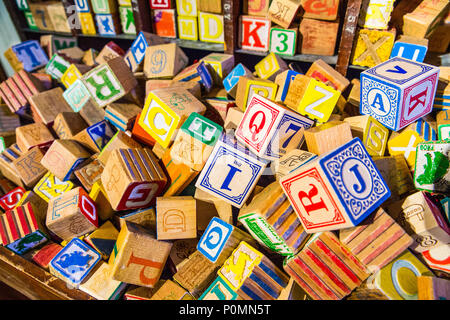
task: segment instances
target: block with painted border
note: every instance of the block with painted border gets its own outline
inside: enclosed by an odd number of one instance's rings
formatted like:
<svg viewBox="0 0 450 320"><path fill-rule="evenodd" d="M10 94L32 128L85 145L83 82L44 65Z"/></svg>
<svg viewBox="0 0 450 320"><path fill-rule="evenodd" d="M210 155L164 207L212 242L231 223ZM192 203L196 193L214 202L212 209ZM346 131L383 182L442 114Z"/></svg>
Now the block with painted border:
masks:
<svg viewBox="0 0 450 320"><path fill-rule="evenodd" d="M297 50L297 44L298 28L296 27L288 29L284 29L276 27L272 27L270 30L270 47L269 52L277 54L283 56L294 56Z"/></svg>
<svg viewBox="0 0 450 320"><path fill-rule="evenodd" d="M37 25L31 12L32 11L24 11L24 14L28 27L33 30L39 30L39 29Z"/></svg>
<svg viewBox="0 0 450 320"><path fill-rule="evenodd" d="M50 2L52 3L47 3L46 8L50 20L54 31L62 32L67 33L71 33L71 28L69 22L70 21L66 13L65 8L61 2Z"/></svg>
<svg viewBox="0 0 450 320"><path fill-rule="evenodd" d="M96 104L91 96L84 83L80 79L76 79L72 85L63 92L63 96L65 100L70 106L74 112L80 111L88 102Z"/></svg>
<svg viewBox="0 0 450 320"><path fill-rule="evenodd" d="M156 200L157 222L157 240L193 239L197 237L197 221L196 200L190 196L177 196L175 197L158 197Z"/></svg>
<svg viewBox="0 0 450 320"><path fill-rule="evenodd" d="M262 79L266 79L274 82L276 76L280 73L288 69L287 64L279 56L272 52L269 54L259 62L255 66L255 71L258 77Z"/></svg>
<svg viewBox="0 0 450 320"><path fill-rule="evenodd" d="M117 10L117 1L113 0L90 0L91 5L93 13L98 14L104 14L115 13Z"/></svg>
<svg viewBox="0 0 450 320"><path fill-rule="evenodd" d="M50 262L63 247L60 245L56 243L50 242L42 247L37 249L31 253L32 260L38 265L44 269L48 271L49 271L49 266Z"/></svg>
<svg viewBox="0 0 450 320"><path fill-rule="evenodd" d="M360 113L371 115L386 127L394 131L398 131L418 119L423 117L432 111L434 97L436 93L439 69L433 66L405 59L399 57L395 57L387 61L361 73L361 94Z"/></svg>
<svg viewBox="0 0 450 320"><path fill-rule="evenodd" d="M391 52L390 58L397 57L402 57L406 59L409 59L414 61L423 62L427 52L428 48L428 39L419 38L408 36L402 35L394 44L393 48Z"/></svg>
<svg viewBox="0 0 450 320"><path fill-rule="evenodd" d="M17 206L17 204L24 194L26 190L21 187L17 187L10 191L0 197L0 206L3 210L8 211L6 210L11 210Z"/></svg>
<svg viewBox="0 0 450 320"><path fill-rule="evenodd" d="M82 72L80 72L79 68L85 73L86 71L90 69L90 67L87 67L83 65L79 65L71 64L66 70L62 76L61 77L61 81L66 88L69 88L76 80L81 78L82 76Z"/></svg>
<svg viewBox="0 0 450 320"><path fill-rule="evenodd" d="M296 149L294 149L289 151L284 155L280 158L272 161L271 166L272 172L276 175L276 179L278 180L285 175L290 173L318 157L313 153L307 151Z"/></svg>
<svg viewBox="0 0 450 320"><path fill-rule="evenodd" d="M265 52L269 51L270 38L270 34L271 20L267 18L263 17L243 15L239 17L239 47L246 50Z"/></svg>
<svg viewBox="0 0 450 320"><path fill-rule="evenodd" d="M150 0L150 8L154 10L157 9L172 9L174 8L174 4L172 0Z"/></svg>
<svg viewBox="0 0 450 320"><path fill-rule="evenodd" d="M449 243L441 246L437 247L421 252L421 255L429 267L434 270L443 271L449 273L450 271L450 247Z"/></svg>
<svg viewBox="0 0 450 320"><path fill-rule="evenodd" d="M251 77L240 76L237 84L235 100L236 106L244 112L251 100L253 94L257 94L261 96L270 100L274 100L276 96L278 88L278 85L272 81Z"/></svg>
<svg viewBox="0 0 450 320"><path fill-rule="evenodd" d="M41 180L37 183L33 189L34 192L47 202L54 197L58 197L64 193L72 189L74 185L71 181L67 181L63 182L54 176L51 172L47 172L47 174L43 176Z"/></svg>
<svg viewBox="0 0 450 320"><path fill-rule="evenodd" d="M223 85L225 89L230 96L235 97L238 83L240 77L247 77L252 78L252 72L246 68L243 64L240 63L234 67L231 71L223 80Z"/></svg>
<svg viewBox="0 0 450 320"><path fill-rule="evenodd" d="M243 2L243 13L253 16L267 16L268 11L270 3L270 1L264 0L248 0Z"/></svg>
<svg viewBox="0 0 450 320"><path fill-rule="evenodd" d="M226 76L233 70L235 64L235 60L234 55L230 54L220 53L211 53L201 59L203 61L207 64L212 66L215 71L219 77L221 83Z"/></svg>
<svg viewBox="0 0 450 320"><path fill-rule="evenodd" d="M71 285L78 287L79 285L87 276L101 259L99 254L93 249L78 238L74 238L50 261L50 273L51 273Z"/></svg>
<svg viewBox="0 0 450 320"><path fill-rule="evenodd" d="M389 24L391 14L394 8L394 4L395 0L382 1L378 0L364 0L361 7L361 11L359 17L358 24L361 28L376 29L384 30L388 28L388 22Z"/></svg>
<svg viewBox="0 0 450 320"><path fill-rule="evenodd" d="M438 140L449 140L450 138L450 110L442 110L437 113L436 118L436 122L438 134Z"/></svg>
<svg viewBox="0 0 450 320"><path fill-rule="evenodd" d="M120 21L119 17L117 13L112 13L114 14L95 14L95 19L97 27L98 32L101 36L102 35L114 36L121 33L121 28Z"/></svg>
<svg viewBox="0 0 450 320"><path fill-rule="evenodd" d="M198 25L198 21L197 17L193 16L184 16L178 15L177 17L178 29L178 37L181 39L196 41L199 39ZM185 1L187 0L182 0Z"/></svg>
<svg viewBox="0 0 450 320"><path fill-rule="evenodd" d="M306 232L311 233L329 230L336 230L358 225L390 197L391 193L389 189L364 146L359 138L354 138L336 149L329 152L310 163L281 178L280 183L290 202L299 217Z"/></svg>
<svg viewBox="0 0 450 320"><path fill-rule="evenodd" d="M193 17L197 17L198 15L198 0L176 0L176 6L178 15L187 17L188 16Z"/></svg>
<svg viewBox="0 0 450 320"><path fill-rule="evenodd" d="M295 78L296 75L301 74L297 72L292 70L287 70L277 75L274 81L279 87L274 101L278 103L283 103L286 98L291 81Z"/></svg>
<svg viewBox="0 0 450 320"><path fill-rule="evenodd" d="M376 119L368 115L359 116L348 117L343 120L350 124L351 129L353 137L359 137L362 141L370 155L375 156L383 156L385 152L389 134L389 130L379 123Z"/></svg>
<svg viewBox="0 0 450 320"><path fill-rule="evenodd" d="M115 102L108 105L105 109L105 119L109 121L113 125L117 128L122 131L130 130L137 116L142 110L140 107L135 104L127 103L119 103Z"/></svg>
<svg viewBox="0 0 450 320"><path fill-rule="evenodd" d="M437 124L434 118L430 117L430 115L418 119L416 122L412 123L405 128L404 131L411 130L415 131L425 142L436 141L438 140L437 128Z"/></svg>
<svg viewBox="0 0 450 320"><path fill-rule="evenodd" d="M237 300L238 298L238 294L234 291L231 288L221 277L217 277L213 282L205 291L198 300Z"/></svg>
<svg viewBox="0 0 450 320"><path fill-rule="evenodd" d="M37 40L30 40L14 45L9 49L5 52L5 56L13 69L17 72L23 69L29 72L36 70L43 67L48 63L48 59L47 55L40 45Z"/></svg>
<svg viewBox="0 0 450 320"><path fill-rule="evenodd" d="M144 67L144 73L150 80L151 78L172 77L176 75L188 65L188 58L180 47L174 43L170 43L168 44L162 44L148 47L145 52Z"/></svg>
<svg viewBox="0 0 450 320"><path fill-rule="evenodd" d="M304 11L301 15L305 18L309 18L323 20L329 20L334 21L337 17L340 1L340 0L325 1L315 0L301 0L301 4Z"/></svg>
<svg viewBox="0 0 450 320"><path fill-rule="evenodd" d="M113 132L106 120L102 120L102 121L90 126L76 134L76 135L71 138L79 143L88 150L94 153L100 152L104 148L108 142L112 137L114 133Z"/></svg>
<svg viewBox="0 0 450 320"><path fill-rule="evenodd" d="M122 29L123 33L126 34L135 35L136 33L136 29L135 22L133 14L133 11L131 6L119 6L119 12Z"/></svg>
<svg viewBox="0 0 450 320"><path fill-rule="evenodd" d="M26 187L31 188L47 173L47 169L42 166L40 162L44 155L43 151L37 147L34 147L29 150L25 152L16 159L12 161L12 165L15 167L16 173L22 180Z"/></svg>
<svg viewBox="0 0 450 320"><path fill-rule="evenodd" d="M176 14L175 9L154 9L152 13L152 17L154 29L154 33L161 37L172 38L177 38L176 18Z"/></svg>
<svg viewBox="0 0 450 320"><path fill-rule="evenodd" d="M47 74L51 75L52 78L57 80L60 81L62 77L69 67L70 67L71 63L56 53L55 53L48 62L45 67L45 70Z"/></svg>
<svg viewBox="0 0 450 320"><path fill-rule="evenodd" d="M225 43L224 20L224 16L219 14L214 14L212 13L199 11L198 16L198 23L199 37L200 41L216 43Z"/></svg>

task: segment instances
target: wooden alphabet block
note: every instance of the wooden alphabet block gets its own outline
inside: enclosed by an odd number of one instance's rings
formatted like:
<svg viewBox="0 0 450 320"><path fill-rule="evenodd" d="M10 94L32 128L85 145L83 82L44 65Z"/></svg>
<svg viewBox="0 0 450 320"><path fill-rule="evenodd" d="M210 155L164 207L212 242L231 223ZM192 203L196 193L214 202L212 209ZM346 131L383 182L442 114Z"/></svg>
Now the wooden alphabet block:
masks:
<svg viewBox="0 0 450 320"><path fill-rule="evenodd" d="M80 79L76 79L71 86L64 91L63 96L65 100L70 106L74 112L78 112L89 102L92 104L96 104L85 85Z"/></svg>
<svg viewBox="0 0 450 320"><path fill-rule="evenodd" d="M114 211L110 203L106 192L102 184L101 179L97 179L93 184L89 195L93 200L96 204L98 211L98 215L101 221L105 221L112 217L114 213Z"/></svg>
<svg viewBox="0 0 450 320"><path fill-rule="evenodd" d="M347 78L346 78L325 62L320 59L314 62L308 70L305 75L313 78L320 81L338 91L343 92L347 87L350 83Z"/></svg>
<svg viewBox="0 0 450 320"><path fill-rule="evenodd" d="M300 9L301 5L300 1L289 0L285 1L277 0L273 0L270 5L267 16L272 22L286 29L288 29L296 16L299 9Z"/></svg>
<svg viewBox="0 0 450 320"><path fill-rule="evenodd" d="M266 52L269 50L271 20L264 17L250 16L245 16L243 15L239 17L240 21L239 26L239 45L241 49L248 50Z"/></svg>
<svg viewBox="0 0 450 320"><path fill-rule="evenodd" d="M171 249L173 243L156 240L152 232L136 224L130 222L126 222L121 229L112 253L109 260L109 264L113 266L111 272L113 279L124 282L146 287L154 287L160 277ZM149 251L145 248L153 248Z"/></svg>
<svg viewBox="0 0 450 320"><path fill-rule="evenodd" d="M61 77L61 81L66 88L69 88L76 80L81 78L82 76L82 74L75 64L71 64L66 70Z"/></svg>
<svg viewBox="0 0 450 320"><path fill-rule="evenodd" d="M46 5L46 9L52 25L53 26L53 30L60 32L71 33L71 30L69 22L63 3L59 2L51 2Z"/></svg>
<svg viewBox="0 0 450 320"><path fill-rule="evenodd" d="M91 199L83 188L77 187L57 197L50 199L48 206L46 221L46 227L63 240L68 240L91 232L98 228L98 216L95 202Z"/></svg>
<svg viewBox="0 0 450 320"><path fill-rule="evenodd" d="M450 162L450 141L445 142L443 141L432 141L430 142L423 142L418 144L416 148L416 154L414 176L414 181L416 189L436 193L449 194L450 190L450 176L449 172Z"/></svg>
<svg viewBox="0 0 450 320"><path fill-rule="evenodd" d="M82 282L94 268L96 264L101 260L100 255L88 245L78 238L74 238L50 261L50 273L63 280L73 286L78 287Z"/></svg>
<svg viewBox="0 0 450 320"><path fill-rule="evenodd" d="M267 16L269 7L270 1L264 0L246 0L248 1L244 1L243 6L244 4L243 11L244 13L253 16L263 16L263 17Z"/></svg>
<svg viewBox="0 0 450 320"><path fill-rule="evenodd" d="M199 299L200 300L237 300L239 296L221 277L217 277L214 281L205 291Z"/></svg>
<svg viewBox="0 0 450 320"><path fill-rule="evenodd" d="M95 62L99 64L105 63L106 62L112 59L117 57L121 57L125 55L125 53L115 42L111 41L104 46L100 52L95 58Z"/></svg>
<svg viewBox="0 0 450 320"><path fill-rule="evenodd" d="M80 114L80 115L89 126L92 126L104 120L104 118L105 114L104 109L100 108L94 103L93 99L89 99L88 101L78 113Z"/></svg>
<svg viewBox="0 0 450 320"><path fill-rule="evenodd" d="M381 291L389 300L417 300L418 287L417 286L417 277L424 275L428 276L432 276L431 271L417 258L408 250L405 250L398 258L394 260L368 279L367 284Z"/></svg>
<svg viewBox="0 0 450 320"><path fill-rule="evenodd" d="M157 35L161 37L172 38L176 38L177 36L176 24L175 15L175 9L154 9L152 15L154 31Z"/></svg>
<svg viewBox="0 0 450 320"><path fill-rule="evenodd" d="M283 256L289 256L297 253L310 236L304 230L294 210L288 201L278 181L276 181L270 184L253 198L250 204L240 210L238 219L253 236L263 245Z"/></svg>
<svg viewBox="0 0 450 320"><path fill-rule="evenodd" d="M391 136L388 141L388 146L389 154L394 156L398 155L403 156L406 161L407 165L411 168L413 168L415 164L416 152L416 148L419 143L424 142L424 139L416 132L412 130L403 130L400 134Z"/></svg>
<svg viewBox="0 0 450 320"><path fill-rule="evenodd" d="M40 3L31 3L29 4L30 10L31 12L35 22L39 30L49 31L53 31L55 30L49 15L49 13L47 9L47 5Z"/></svg>
<svg viewBox="0 0 450 320"><path fill-rule="evenodd" d="M384 155L387 142L389 134L389 130L379 123L376 119L371 116L360 116L348 117L343 120L351 125L352 137L359 137L362 141L370 155L375 156L382 156Z"/></svg>
<svg viewBox="0 0 450 320"><path fill-rule="evenodd" d="M156 140L139 125L139 121L141 114L142 113L139 113L136 118L132 131L132 138L137 141L144 145L151 146L155 145Z"/></svg>
<svg viewBox="0 0 450 320"><path fill-rule="evenodd" d="M40 123L35 123L27 125L16 128L16 137L17 145L23 153L29 150L34 147L46 148L53 142L54 138L52 134L44 124Z"/></svg>
<svg viewBox="0 0 450 320"><path fill-rule="evenodd" d="M173 1L171 0L150 0L150 8L153 9L170 9L174 8Z"/></svg>
<svg viewBox="0 0 450 320"><path fill-rule="evenodd" d="M218 0L214 0L210 1L206 0L198 0L198 9L199 11L215 13L220 14L222 13L222 1Z"/></svg>
<svg viewBox="0 0 450 320"><path fill-rule="evenodd" d="M133 73L141 69L143 64L144 59L147 47L151 46L165 43L165 40L156 35L141 31L138 35L128 51L125 56L125 61L130 68Z"/></svg>
<svg viewBox="0 0 450 320"><path fill-rule="evenodd" d="M53 125L53 129L57 135L61 139L69 139L73 137L78 133L83 130L87 128L87 124L79 114L74 112L62 112L57 115L54 121Z"/></svg>
<svg viewBox="0 0 450 320"><path fill-rule="evenodd" d="M397 57L387 61L361 73L361 103L360 110L361 114L369 114L376 119L386 127L392 130L397 131L431 112L434 97L436 92L438 76L438 69L432 66Z"/></svg>
<svg viewBox="0 0 450 320"><path fill-rule="evenodd" d="M119 17L117 13L112 13L114 14L95 14L95 20L97 25L97 29L99 34L102 35L114 36L121 33L121 28L120 21Z"/></svg>
<svg viewBox="0 0 450 320"><path fill-rule="evenodd" d="M157 221L157 239L160 240L188 239L197 238L197 224L196 201L195 199L189 196L177 197L158 197L156 201Z"/></svg>
<svg viewBox="0 0 450 320"><path fill-rule="evenodd" d="M354 47L351 60L352 64L371 68L379 65L389 59L395 40L395 30L390 30L386 31L366 29L360 29L357 38L357 42Z"/></svg>
<svg viewBox="0 0 450 320"><path fill-rule="evenodd" d="M6 211L11 210L16 207L17 204L22 197L24 195L25 191L22 187L18 187L10 191L1 197L0 198L0 207Z"/></svg>
<svg viewBox="0 0 450 320"><path fill-rule="evenodd" d="M143 208L155 202L156 197L160 195L167 182L167 178L158 163L157 159L149 149L143 149L118 149L113 151L108 160L101 175L101 180L112 206L116 210L122 210Z"/></svg>
<svg viewBox="0 0 450 320"><path fill-rule="evenodd" d="M236 98L235 102L237 107L244 111L247 107L251 100L253 94L257 94L261 96L270 100L274 100L276 96L278 85L271 81L267 80L259 79L255 78L239 77L236 92Z"/></svg>
<svg viewBox="0 0 450 320"><path fill-rule="evenodd" d="M418 300L450 300L450 281L446 279L429 276L418 276L417 279L417 288L418 292L417 296Z"/></svg>
<svg viewBox="0 0 450 320"><path fill-rule="evenodd" d="M18 186L25 187L25 185L20 176L17 175L17 170L13 165L13 161L19 158L23 154L17 145L18 144L14 144L8 148L0 154L0 170L3 176ZM5 188L1 187L4 194L5 193L14 188ZM9 184L5 184L6 186Z"/></svg>
<svg viewBox="0 0 450 320"><path fill-rule="evenodd" d="M31 11L24 11L24 14L28 27L33 30L39 30L39 29L36 23L32 13Z"/></svg>
<svg viewBox="0 0 450 320"><path fill-rule="evenodd" d="M133 74L121 56L108 61L104 64L98 66L87 73L82 77L82 81L97 104L101 107L105 106L115 101L124 96L137 86L137 81Z"/></svg>
<svg viewBox="0 0 450 320"><path fill-rule="evenodd" d="M388 187L359 138L355 138L336 149L303 166L291 173L281 178L280 182L288 198L298 215L305 229L309 233L327 230L336 230L358 225L387 199L390 197L391 193ZM355 150L358 150L358 155L354 154ZM373 189L376 184L377 190Z"/></svg>
<svg viewBox="0 0 450 320"><path fill-rule="evenodd" d="M29 40L13 46L5 52L5 56L10 64L14 71L18 72L23 69L29 72L39 69L45 66L48 62L48 58L45 52L37 40Z"/></svg>
<svg viewBox="0 0 450 320"><path fill-rule="evenodd" d="M18 175L22 180L26 187L32 188L48 171L42 166L40 162L44 155L43 151L37 147L34 147L24 153L19 157L11 162L15 168Z"/></svg>
<svg viewBox="0 0 450 320"><path fill-rule="evenodd" d="M33 189L33 191L43 199L48 202L51 198L57 197L70 190L73 188L73 182L69 181L62 182L52 174L49 172L40 179Z"/></svg>
<svg viewBox="0 0 450 320"><path fill-rule="evenodd" d="M275 79L275 82L279 87L274 101L278 103L284 103L285 100L288 92L291 81L293 81L296 75L297 75L301 74L297 72L292 70L287 70L277 75Z"/></svg>
<svg viewBox="0 0 450 320"><path fill-rule="evenodd" d="M185 89L171 88L160 89L154 90L147 96L144 108L138 121L139 125L151 135L162 147L167 148L175 137L175 130L179 128L190 114L194 112L201 114L205 112L206 108L201 102Z"/></svg>
<svg viewBox="0 0 450 320"><path fill-rule="evenodd" d="M393 48L391 52L390 58L396 57L396 56L420 62L423 62L427 52L428 48L428 39L419 38L408 36L402 35L394 44Z"/></svg>
<svg viewBox="0 0 450 320"><path fill-rule="evenodd" d="M198 26L198 20L196 16L183 16L179 15L177 18L178 28L178 37L181 39L196 41L199 39ZM178 1L183 1L188 2L185 0L180 0Z"/></svg>
<svg viewBox="0 0 450 320"><path fill-rule="evenodd" d="M211 14L213 13L199 11L198 17L199 37L200 41L210 42L217 43L224 43L225 32L224 31L224 16L219 14Z"/></svg>
<svg viewBox="0 0 450 320"><path fill-rule="evenodd" d="M358 24L361 28L374 29L378 29L383 30L387 29L391 14L393 10L395 0L382 1L378 0L364 0L361 6L361 9L359 17Z"/></svg>
<svg viewBox="0 0 450 320"><path fill-rule="evenodd" d="M135 223L147 229L152 229L150 230L156 231L156 212L154 207L149 207L151 208L146 208L137 210L119 217L120 228L122 228L126 221ZM175 247L176 242L175 240L174 245Z"/></svg>
<svg viewBox="0 0 450 320"><path fill-rule="evenodd" d="M81 131L72 138L79 143L88 150L94 153L100 152L106 145L113 135L113 131L105 120L103 120Z"/></svg>
<svg viewBox="0 0 450 320"><path fill-rule="evenodd" d="M104 260L108 260L109 257L113 249L117 239L119 232L110 221L107 221L97 229L84 238L84 242L85 241L101 254L101 255Z"/></svg>
<svg viewBox="0 0 450 320"><path fill-rule="evenodd" d="M126 34L135 35L136 33L136 29L135 22L133 14L133 10L131 6L120 6L119 8L119 12L122 29L123 33Z"/></svg>
<svg viewBox="0 0 450 320"><path fill-rule="evenodd" d="M272 161L271 166L272 171L276 176L277 181L282 177L290 173L304 165L309 162L317 158L317 155L307 151L296 149L294 149L289 151L284 155L280 158Z"/></svg>
<svg viewBox="0 0 450 320"><path fill-rule="evenodd" d="M436 122L438 134L438 140L446 140L450 139L450 110L442 110L437 113L436 118Z"/></svg>
<svg viewBox="0 0 450 320"><path fill-rule="evenodd" d="M106 165L108 159L113 151L119 149L135 148L139 148L142 146L131 138L123 131L118 131L104 147L98 156L99 161L103 166Z"/></svg>
<svg viewBox="0 0 450 320"><path fill-rule="evenodd" d="M84 281L79 285L79 290L83 291L87 293L98 300L116 300L120 299L127 285L125 283L112 279L111 272L112 266L108 264L103 262L99 262L99 267L93 270L92 274Z"/></svg>
<svg viewBox="0 0 450 320"><path fill-rule="evenodd" d="M339 22L332 21L322 21L305 18L300 22L299 33L299 47L300 53L305 54L322 55L329 56L334 55L339 26Z"/></svg>
<svg viewBox="0 0 450 320"><path fill-rule="evenodd" d="M298 28L296 27L288 29L283 29L275 27L270 28L270 45L269 52L277 54L283 56L294 56L297 50L297 42Z"/></svg>
<svg viewBox="0 0 450 320"><path fill-rule="evenodd" d="M436 247L432 248L432 249L421 252L421 254L426 263L430 268L434 270L443 271L449 273L450 271L450 244L446 244Z"/></svg>
<svg viewBox="0 0 450 320"><path fill-rule="evenodd" d="M82 34L89 35L95 35L97 31L96 26L94 22L94 17L92 13L88 12L78 12L78 17L80 21Z"/></svg>
<svg viewBox="0 0 450 320"><path fill-rule="evenodd" d="M105 112L105 119L107 120L117 128L123 131L130 130L137 116L142 110L141 108L134 104L126 103L111 103L106 107Z"/></svg>
<svg viewBox="0 0 450 320"><path fill-rule="evenodd" d="M188 17L197 17L198 13L198 4L197 6L198 1L196 0L176 0L176 4L177 12L179 16Z"/></svg>
<svg viewBox="0 0 450 320"><path fill-rule="evenodd" d="M364 266L355 257L339 240L332 232L321 232L314 235L311 239L298 254L287 259L283 265L284 269L311 298L315 300L341 300L359 286L369 275Z"/></svg>
<svg viewBox="0 0 450 320"><path fill-rule="evenodd" d="M337 17L340 1L341 0L301 0L301 4L304 11L302 16L305 18L309 18L323 20L327 20L334 21Z"/></svg>
<svg viewBox="0 0 450 320"><path fill-rule="evenodd" d="M48 74L54 79L61 81L61 79L64 74L70 66L72 64L67 60L65 59L61 56L56 53L55 53L46 65L45 70L47 74Z"/></svg>
<svg viewBox="0 0 450 320"><path fill-rule="evenodd" d="M303 115L307 116L311 119L317 119L318 121L323 123L328 121L336 105L340 95L340 92L325 84L310 77L298 74L290 82L289 87L284 102L287 106Z"/></svg>
<svg viewBox="0 0 450 320"><path fill-rule="evenodd" d="M151 300L195 300L186 290L176 283L168 279L169 280L165 280L164 284L154 293L150 299Z"/></svg>
<svg viewBox="0 0 450 320"><path fill-rule="evenodd" d="M311 128L314 123L312 120L297 114L276 104L269 100L262 97L257 94L253 94L251 100L237 129L235 135L237 140L248 147L251 151L257 155L267 159L274 159L279 158L289 151L300 147L304 140L303 134L306 129Z"/></svg>
<svg viewBox="0 0 450 320"><path fill-rule="evenodd" d="M146 49L144 63L144 73L147 78L173 77L174 76L187 66L188 59L183 50L174 43L151 46Z"/></svg>
<svg viewBox="0 0 450 320"><path fill-rule="evenodd" d="M234 55L230 54L216 53L211 53L200 60L213 67L214 70L219 77L221 83L225 77L227 77L234 67L235 61Z"/></svg>
<svg viewBox="0 0 450 320"><path fill-rule="evenodd" d="M34 262L41 267L46 270L49 271L49 266L50 262L63 247L60 245L56 243L48 243L41 248L32 253L32 258L33 262Z"/></svg>
<svg viewBox="0 0 450 320"><path fill-rule="evenodd" d="M350 125L346 122L338 121L331 121L324 124L307 129L304 133L305 138L308 149L308 151L318 155L326 154L327 153L350 141L353 138Z"/></svg>
<svg viewBox="0 0 450 320"><path fill-rule="evenodd" d="M63 96L63 91L60 87L56 87L56 88L33 95L30 100L31 109L34 117L38 118L40 120L35 122L40 122L46 125L52 125L53 122L58 114L62 112L70 112L73 110L70 106L66 101Z"/></svg>
<svg viewBox="0 0 450 320"><path fill-rule="evenodd" d="M445 18L448 12L449 2L444 0L433 1L431 0L425 0L420 3L413 11L404 15L403 20L404 24L402 30L404 34L417 37L427 38L435 27Z"/></svg>
<svg viewBox="0 0 450 320"><path fill-rule="evenodd" d="M219 82L218 80L218 76L211 65L207 64L203 61L197 62L184 69L173 78L174 83L177 88L184 89L189 89L191 88L185 85L180 85L180 83L197 83L202 85L206 92L210 92L214 84ZM175 88L172 85L171 88Z"/></svg>
<svg viewBox="0 0 450 320"><path fill-rule="evenodd" d="M280 57L273 53L272 52L255 65L255 71L258 77L262 79L266 79L272 81L274 81L277 75L282 72L288 70L287 64Z"/></svg>
<svg viewBox="0 0 450 320"><path fill-rule="evenodd" d="M117 1L111 0L91 0L92 9L95 14L108 14L117 12Z"/></svg>
<svg viewBox="0 0 450 320"><path fill-rule="evenodd" d="M273 300L277 299L283 288L287 286L288 280L288 276L276 266L265 256L260 252L256 250L244 241L241 241L239 245L225 262L222 268L218 271L218 275L228 284L230 288L240 296L243 300Z"/></svg>
<svg viewBox="0 0 450 320"><path fill-rule="evenodd" d="M243 64L240 63L234 67L231 71L223 80L223 85L225 89L230 96L235 97L236 95L237 86L239 81L240 77L245 77L252 78L252 74L251 71L246 68Z"/></svg>

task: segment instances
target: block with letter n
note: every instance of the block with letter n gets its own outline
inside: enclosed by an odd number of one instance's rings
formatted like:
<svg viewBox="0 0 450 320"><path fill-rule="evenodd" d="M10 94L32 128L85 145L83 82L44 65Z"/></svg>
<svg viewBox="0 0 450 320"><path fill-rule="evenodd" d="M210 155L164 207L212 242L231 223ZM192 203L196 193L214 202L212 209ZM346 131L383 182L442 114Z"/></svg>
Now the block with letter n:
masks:
<svg viewBox="0 0 450 320"><path fill-rule="evenodd" d="M206 192L224 200L236 207L240 208L245 202L261 176L268 161L259 158L248 150L238 144L237 140L230 135L223 133L220 139L215 146L199 177L195 186Z"/></svg>
<svg viewBox="0 0 450 320"><path fill-rule="evenodd" d="M376 119L386 127L396 132L401 129L432 112L433 104L436 92L439 73L439 68L426 64L398 57L396 57L387 61L361 73L361 94L360 113L364 115L370 115Z"/></svg>
<svg viewBox="0 0 450 320"><path fill-rule="evenodd" d="M313 233L328 230L337 230L358 225L390 197L391 193L389 189L364 146L359 138L355 138L340 147L320 157L315 161L303 166L280 179L281 185L305 228L306 232Z"/></svg>
<svg viewBox="0 0 450 320"><path fill-rule="evenodd" d="M269 50L269 41L271 22L270 20L264 17L252 16L240 16L239 31L239 44L240 48L247 50L266 52Z"/></svg>

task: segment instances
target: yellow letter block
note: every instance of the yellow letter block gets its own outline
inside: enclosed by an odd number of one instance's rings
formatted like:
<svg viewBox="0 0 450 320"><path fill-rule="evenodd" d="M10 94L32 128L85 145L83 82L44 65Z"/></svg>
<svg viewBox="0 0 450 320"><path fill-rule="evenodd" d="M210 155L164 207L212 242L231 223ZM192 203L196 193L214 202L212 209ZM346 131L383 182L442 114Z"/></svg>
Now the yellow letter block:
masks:
<svg viewBox="0 0 450 320"><path fill-rule="evenodd" d="M184 17L188 16L193 17L197 17L197 1L199 0L176 0L176 2L177 12L179 16L184 16Z"/></svg>
<svg viewBox="0 0 450 320"><path fill-rule="evenodd" d="M420 142L424 142L424 140L419 134L412 130L405 130L399 134L393 135L388 141L388 149L390 155L396 155L400 154L404 156L409 167L413 169L415 165L416 151L416 147Z"/></svg>
<svg viewBox="0 0 450 320"><path fill-rule="evenodd" d="M178 34L180 39L184 39L188 40L197 41L198 39L197 17L186 16L178 16Z"/></svg>
<svg viewBox="0 0 450 320"><path fill-rule="evenodd" d="M270 100L274 100L276 96L278 85L271 81L260 79L243 77L239 77L239 79L237 87L235 103L241 110L245 111L246 107L252 96L254 92L255 93L261 96Z"/></svg>
<svg viewBox="0 0 450 320"><path fill-rule="evenodd" d="M74 64L71 64L64 73L61 78L61 82L63 83L66 88L70 87L76 80L81 78L83 76Z"/></svg>
<svg viewBox="0 0 450 320"><path fill-rule="evenodd" d="M74 185L71 181L67 181L63 182L53 175L52 173L48 172L36 185L33 190L33 191L43 199L48 202L52 198L57 197L68 191L72 189Z"/></svg>
<svg viewBox="0 0 450 320"><path fill-rule="evenodd" d="M372 156L382 156L384 155L387 142L389 134L389 130L381 124L374 118L368 115L363 115L359 116L348 117L343 120L350 124L353 137L359 137L367 149L368 153Z"/></svg>
<svg viewBox="0 0 450 320"><path fill-rule="evenodd" d="M365 29L361 29L358 34L357 42L354 48L352 59L351 58L352 64L371 68L389 59L395 40L395 30L389 31L385 31Z"/></svg>
<svg viewBox="0 0 450 320"><path fill-rule="evenodd" d="M288 68L284 60L274 53L271 53L268 55L258 63L255 66L255 70L257 74L260 78L269 80L274 81L277 75L282 72L288 69Z"/></svg>
<svg viewBox="0 0 450 320"><path fill-rule="evenodd" d="M81 26L81 29L83 34L94 35L96 34L96 30L92 14L90 13L80 13L82 12L78 13Z"/></svg>
<svg viewBox="0 0 450 320"><path fill-rule="evenodd" d="M212 13L199 12L199 23L200 39L201 41L219 43L224 43L224 24L223 15L211 14Z"/></svg>
<svg viewBox="0 0 450 320"><path fill-rule="evenodd" d="M362 5L358 23L360 27L365 28L375 29L379 29L384 30L388 28L388 23L390 20L391 13L393 9L395 0L364 0Z"/></svg>

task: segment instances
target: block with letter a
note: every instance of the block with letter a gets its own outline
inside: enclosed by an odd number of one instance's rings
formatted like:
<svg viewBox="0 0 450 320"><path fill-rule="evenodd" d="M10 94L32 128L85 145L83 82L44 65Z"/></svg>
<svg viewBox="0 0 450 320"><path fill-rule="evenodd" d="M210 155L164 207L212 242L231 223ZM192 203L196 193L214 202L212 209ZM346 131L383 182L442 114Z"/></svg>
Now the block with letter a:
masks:
<svg viewBox="0 0 450 320"><path fill-rule="evenodd" d="M361 96L360 113L370 115L376 119L386 127L394 131L397 131L403 128L430 113L432 110L437 87L437 83L439 75L439 68L430 65L409 60L398 57L395 57L387 61L361 73Z"/></svg>
<svg viewBox="0 0 450 320"><path fill-rule="evenodd" d="M355 138L340 147L320 157L315 161L303 166L280 179L281 185L305 228L306 232L311 233L328 230L336 230L358 225L384 202L391 194L389 189L364 146L359 138Z"/></svg>
<svg viewBox="0 0 450 320"><path fill-rule="evenodd" d="M239 33L239 44L242 49L249 50L267 52L269 49L269 37L270 33L271 21L265 17L249 16L240 16Z"/></svg>
<svg viewBox="0 0 450 320"><path fill-rule="evenodd" d="M268 162L259 158L239 145L237 141L230 135L223 133L220 139L215 146L197 181L196 186L206 192L224 200L236 207L240 208L245 202L255 186Z"/></svg>

